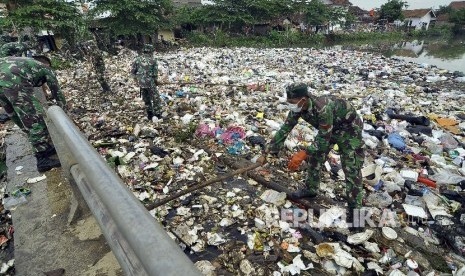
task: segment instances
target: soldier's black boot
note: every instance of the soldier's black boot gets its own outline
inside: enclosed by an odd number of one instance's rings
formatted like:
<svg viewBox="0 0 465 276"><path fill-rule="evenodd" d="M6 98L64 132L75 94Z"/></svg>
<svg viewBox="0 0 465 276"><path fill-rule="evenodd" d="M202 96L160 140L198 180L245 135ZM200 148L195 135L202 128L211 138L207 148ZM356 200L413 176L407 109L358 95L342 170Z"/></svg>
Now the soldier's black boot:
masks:
<svg viewBox="0 0 465 276"><path fill-rule="evenodd" d="M49 146L51 147L48 147L45 151L41 152L42 156L45 157L49 157L56 154L57 153L55 148L53 146Z"/></svg>
<svg viewBox="0 0 465 276"><path fill-rule="evenodd" d="M43 156L43 153L38 153L40 154L36 154L37 164L37 168L39 172L45 172L50 170L53 168L61 167L61 165L60 161L55 159L51 159L47 157Z"/></svg>
<svg viewBox="0 0 465 276"><path fill-rule="evenodd" d="M147 117L149 120L153 120L151 119L155 116L154 115L153 111L147 111Z"/></svg>
<svg viewBox="0 0 465 276"><path fill-rule="evenodd" d="M305 189L301 189L296 191L291 194L291 198L294 199L308 198L312 198L316 197L317 194L312 192L307 188Z"/></svg>

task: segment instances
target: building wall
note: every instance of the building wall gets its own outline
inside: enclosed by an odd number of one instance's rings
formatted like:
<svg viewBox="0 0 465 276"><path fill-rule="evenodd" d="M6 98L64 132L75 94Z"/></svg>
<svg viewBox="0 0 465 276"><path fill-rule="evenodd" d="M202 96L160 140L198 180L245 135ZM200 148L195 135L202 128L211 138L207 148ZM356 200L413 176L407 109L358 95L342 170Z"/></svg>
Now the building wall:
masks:
<svg viewBox="0 0 465 276"><path fill-rule="evenodd" d="M422 29L423 23L426 23L426 29L428 29L432 19L431 13L429 13L427 14L421 18L406 18L407 26L412 27L413 27L418 30ZM411 20L411 24L409 23Z"/></svg>

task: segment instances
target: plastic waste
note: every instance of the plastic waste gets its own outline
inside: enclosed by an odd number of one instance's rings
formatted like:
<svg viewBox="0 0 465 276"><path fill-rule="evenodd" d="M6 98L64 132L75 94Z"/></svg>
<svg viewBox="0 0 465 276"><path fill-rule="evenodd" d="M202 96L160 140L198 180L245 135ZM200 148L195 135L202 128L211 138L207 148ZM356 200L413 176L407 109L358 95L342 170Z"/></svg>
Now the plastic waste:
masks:
<svg viewBox="0 0 465 276"><path fill-rule="evenodd" d="M273 204L277 206L281 206L285 204L287 195L285 194L287 193L281 192L281 193L274 190L267 190L259 197L265 202Z"/></svg>
<svg viewBox="0 0 465 276"><path fill-rule="evenodd" d="M465 180L465 177L455 174L448 172L450 171L445 170L442 170L430 176L430 179L437 182L435 183L438 185L458 184L460 182Z"/></svg>
<svg viewBox="0 0 465 276"><path fill-rule="evenodd" d="M422 208L417 206L406 204L402 204L403 207L407 215L415 217L425 218L425 219L427 218L427 214L425 210Z"/></svg>
<svg viewBox="0 0 465 276"><path fill-rule="evenodd" d="M244 142L240 141L238 141L233 144L235 145L230 146L228 149L228 153L232 154L233 155L239 155L242 151L244 147Z"/></svg>
<svg viewBox="0 0 465 276"><path fill-rule="evenodd" d="M417 116L419 117L407 115L396 114L394 110L390 109L389 108L386 112L391 119L395 119L404 120L411 124L418 125L429 126L430 124L430 120L423 116Z"/></svg>
<svg viewBox="0 0 465 276"><path fill-rule="evenodd" d="M377 192L375 193L371 193L367 198L367 203L368 205L380 208L385 208L392 204L393 200L391 196L386 192Z"/></svg>
<svg viewBox="0 0 465 276"><path fill-rule="evenodd" d="M348 243L356 245L361 244L369 240L374 233L373 230L368 229L363 232L348 236L347 241Z"/></svg>
<svg viewBox="0 0 465 276"><path fill-rule="evenodd" d="M439 138L445 150L452 150L457 148L459 145L455 138L451 135L448 133L446 133Z"/></svg>
<svg viewBox="0 0 465 276"><path fill-rule="evenodd" d="M419 176L417 179L417 181L424 184L429 187L434 188L436 188L436 183L433 181L427 178Z"/></svg>
<svg viewBox="0 0 465 276"><path fill-rule="evenodd" d="M383 227L382 229L382 233L383 237L389 240L393 240L397 239L398 235L396 231L393 229L389 227Z"/></svg>
<svg viewBox="0 0 465 276"><path fill-rule="evenodd" d="M197 269L203 274L201 275L210 276L214 276L217 274L215 273L216 267L212 265L210 261L206 260L201 260L203 261L199 261L194 264Z"/></svg>
<svg viewBox="0 0 465 276"><path fill-rule="evenodd" d="M372 164L368 166L363 168L362 169L361 174L362 172L362 177L366 179L364 180L372 186L378 183L381 177L381 175L383 171L381 167L379 165L375 164Z"/></svg>
<svg viewBox="0 0 465 276"><path fill-rule="evenodd" d="M29 178L25 181L29 184L33 184L41 181L46 179L47 178L46 175L42 175L42 176L31 178Z"/></svg>
<svg viewBox="0 0 465 276"><path fill-rule="evenodd" d="M401 170L400 173L401 177L406 180L415 181L417 181L419 176L418 172L417 172L410 170Z"/></svg>
<svg viewBox="0 0 465 276"><path fill-rule="evenodd" d="M404 140L402 136L401 136L397 133L393 133L388 136L388 141L390 145L398 150L404 150L406 147L405 141Z"/></svg>
<svg viewBox="0 0 465 276"><path fill-rule="evenodd" d="M27 200L25 196L21 194L17 197L10 196L8 197L4 197L3 200L3 205L6 210L10 210L14 209L19 206L27 203Z"/></svg>

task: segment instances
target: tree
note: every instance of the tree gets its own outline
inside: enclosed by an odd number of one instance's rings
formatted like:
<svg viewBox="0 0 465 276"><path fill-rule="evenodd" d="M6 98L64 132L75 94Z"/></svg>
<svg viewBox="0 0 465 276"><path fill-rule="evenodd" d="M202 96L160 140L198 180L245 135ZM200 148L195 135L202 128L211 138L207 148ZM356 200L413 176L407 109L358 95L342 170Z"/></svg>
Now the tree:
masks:
<svg viewBox="0 0 465 276"><path fill-rule="evenodd" d="M450 15L449 21L456 24L456 25L463 26L465 25L465 9L459 9L461 10L456 10L451 12Z"/></svg>
<svg viewBox="0 0 465 276"><path fill-rule="evenodd" d="M442 5L444 6L439 6L439 9L435 12L437 16L444 14L448 14L452 12L452 8L449 6Z"/></svg>
<svg viewBox="0 0 465 276"><path fill-rule="evenodd" d="M137 34L148 35L153 34L161 28L169 26L169 17L173 9L170 0L113 0L94 0L95 7L90 10L90 14L104 26L108 28L117 35L133 35Z"/></svg>
<svg viewBox="0 0 465 276"><path fill-rule="evenodd" d="M5 21L5 26L11 28L23 37L29 36L33 47L38 47L39 45L35 34L39 31L51 31L55 34L59 34L69 42L74 47L78 26L82 26L83 22L79 13L76 3L63 0L9 0L2 2L6 3L8 11Z"/></svg>
<svg viewBox="0 0 465 276"><path fill-rule="evenodd" d="M221 28L225 28L229 30L240 30L242 27L259 23L262 23L291 14L293 1L291 0L211 0L212 4L193 9L188 17L192 24L205 25L216 25ZM187 23L185 19L180 18L178 21ZM186 12L186 9L181 9L182 14Z"/></svg>
<svg viewBox="0 0 465 276"><path fill-rule="evenodd" d="M335 23L340 24L345 23L349 13L343 9L338 7L334 7L332 8L328 8L328 19L333 23Z"/></svg>
<svg viewBox="0 0 465 276"><path fill-rule="evenodd" d="M8 15L6 18L6 24L19 28L32 27L35 31L46 30L60 30L73 28L79 18L79 13L76 6L72 3L61 0L21 0L19 1L6 1L8 9Z"/></svg>
<svg viewBox="0 0 465 276"><path fill-rule="evenodd" d="M320 26L325 24L329 21L330 11L328 7L324 4L318 0L311 0L308 4L304 5L304 11L307 24L311 26L316 26L318 32Z"/></svg>
<svg viewBox="0 0 465 276"><path fill-rule="evenodd" d="M380 17L380 19L385 19L389 22L394 22L392 21L401 20L401 22L404 18L402 11L404 7L408 7L407 2L400 0L389 0L387 3L383 4L379 10L378 10Z"/></svg>

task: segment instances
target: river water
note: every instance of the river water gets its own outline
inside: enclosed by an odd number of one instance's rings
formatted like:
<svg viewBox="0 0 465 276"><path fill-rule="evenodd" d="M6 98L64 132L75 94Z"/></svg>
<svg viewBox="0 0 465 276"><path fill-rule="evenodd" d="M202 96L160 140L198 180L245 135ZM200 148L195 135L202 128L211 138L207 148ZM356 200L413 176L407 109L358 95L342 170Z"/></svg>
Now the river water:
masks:
<svg viewBox="0 0 465 276"><path fill-rule="evenodd" d="M433 39L415 40L395 42L388 42L384 41L375 43L360 45L339 45L333 47L381 53L388 57L394 57L422 64L434 65L440 68L446 69L450 71L459 71L465 73L465 36L464 36L446 40L442 39Z"/></svg>

